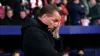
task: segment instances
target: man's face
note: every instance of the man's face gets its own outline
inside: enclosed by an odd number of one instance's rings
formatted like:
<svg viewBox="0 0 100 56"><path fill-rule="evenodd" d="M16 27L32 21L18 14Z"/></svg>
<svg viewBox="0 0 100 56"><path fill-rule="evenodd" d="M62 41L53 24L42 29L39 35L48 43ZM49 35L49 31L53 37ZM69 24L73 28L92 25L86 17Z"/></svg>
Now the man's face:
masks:
<svg viewBox="0 0 100 56"><path fill-rule="evenodd" d="M63 3L66 5L68 1L67 0L63 0Z"/></svg>
<svg viewBox="0 0 100 56"><path fill-rule="evenodd" d="M13 15L13 10L12 12L11 10L7 12L7 15L10 19Z"/></svg>
<svg viewBox="0 0 100 56"><path fill-rule="evenodd" d="M26 12L22 11L21 10L20 15L21 19L25 19L26 15Z"/></svg>
<svg viewBox="0 0 100 56"><path fill-rule="evenodd" d="M94 5L96 4L96 0L90 0L90 2L93 6Z"/></svg>
<svg viewBox="0 0 100 56"><path fill-rule="evenodd" d="M46 14L46 18L45 19L47 23L46 23L48 26L48 28L53 30L59 27L60 25L61 17L59 13L57 12L59 11L53 11L55 12L51 15L52 14Z"/></svg>

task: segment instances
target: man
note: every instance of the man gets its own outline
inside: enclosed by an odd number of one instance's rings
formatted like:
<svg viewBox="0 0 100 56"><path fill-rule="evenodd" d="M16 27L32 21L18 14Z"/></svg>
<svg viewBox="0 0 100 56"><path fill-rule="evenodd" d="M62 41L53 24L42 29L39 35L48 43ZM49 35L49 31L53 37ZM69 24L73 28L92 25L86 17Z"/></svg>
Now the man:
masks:
<svg viewBox="0 0 100 56"><path fill-rule="evenodd" d="M19 18L17 19L16 20L16 24L18 25L22 25L24 21L28 18L27 15L26 11L25 10L21 10L19 14Z"/></svg>
<svg viewBox="0 0 100 56"><path fill-rule="evenodd" d="M67 7L69 12L70 24L73 25L81 25L80 22L80 21L83 16L84 14L85 16L85 9L84 5L78 5L80 4L79 0L73 0L69 3L68 3Z"/></svg>
<svg viewBox="0 0 100 56"><path fill-rule="evenodd" d="M5 12L2 6L0 6L0 25L3 25L5 20L4 21L5 13Z"/></svg>
<svg viewBox="0 0 100 56"><path fill-rule="evenodd" d="M15 20L14 11L12 9L8 9L6 14L5 21L5 25L14 25L15 24Z"/></svg>
<svg viewBox="0 0 100 56"><path fill-rule="evenodd" d="M54 48L53 34L50 32L56 31L57 33L56 29L59 30L60 23L61 17L56 6L51 4L49 4L45 6L40 10L39 16L36 18L35 16L35 19L27 19L22 27L22 36L24 37L23 40L23 45L24 55L27 56L60 56L60 55Z"/></svg>

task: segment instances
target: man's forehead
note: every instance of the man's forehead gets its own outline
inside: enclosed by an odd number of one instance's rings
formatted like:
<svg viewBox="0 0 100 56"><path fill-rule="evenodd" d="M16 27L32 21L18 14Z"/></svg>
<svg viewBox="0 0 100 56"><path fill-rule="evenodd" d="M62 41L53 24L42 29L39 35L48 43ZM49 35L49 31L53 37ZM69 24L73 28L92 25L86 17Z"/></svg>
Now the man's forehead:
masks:
<svg viewBox="0 0 100 56"><path fill-rule="evenodd" d="M61 16L58 11L54 11L52 14L48 13L45 13L50 17L56 18L54 19L56 20L61 20Z"/></svg>
<svg viewBox="0 0 100 56"><path fill-rule="evenodd" d="M61 18L61 16L59 12L57 11L55 11L53 15L57 18Z"/></svg>

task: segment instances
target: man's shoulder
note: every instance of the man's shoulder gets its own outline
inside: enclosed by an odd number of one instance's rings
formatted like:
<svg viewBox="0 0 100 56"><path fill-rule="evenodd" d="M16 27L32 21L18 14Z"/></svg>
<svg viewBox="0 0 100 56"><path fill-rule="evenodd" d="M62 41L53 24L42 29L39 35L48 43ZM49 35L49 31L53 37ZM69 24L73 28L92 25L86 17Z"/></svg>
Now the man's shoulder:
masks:
<svg viewBox="0 0 100 56"><path fill-rule="evenodd" d="M34 26L31 26L26 29L29 31L39 31L40 29L39 28Z"/></svg>
<svg viewBox="0 0 100 56"><path fill-rule="evenodd" d="M25 31L32 33L38 33L45 34L45 32L39 28L37 27L30 27Z"/></svg>

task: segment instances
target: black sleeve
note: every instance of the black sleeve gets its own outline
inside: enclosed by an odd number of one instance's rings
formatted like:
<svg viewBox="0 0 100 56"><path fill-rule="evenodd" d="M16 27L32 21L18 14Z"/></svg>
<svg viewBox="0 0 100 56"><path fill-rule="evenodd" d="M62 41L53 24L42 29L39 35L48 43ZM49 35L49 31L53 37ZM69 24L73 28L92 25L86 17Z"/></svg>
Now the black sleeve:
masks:
<svg viewBox="0 0 100 56"><path fill-rule="evenodd" d="M78 10L77 11L81 14L85 14L85 8L81 8L79 5L77 8Z"/></svg>
<svg viewBox="0 0 100 56"><path fill-rule="evenodd" d="M44 56L61 56L59 54L49 42L46 38L45 40L45 35L44 34L40 32L35 29L36 30L33 29L31 29L27 31L26 32L24 36L26 36L23 38L25 38L24 42L27 42L25 43L32 47L34 47L34 49L36 49L38 51L40 51L38 52L44 54Z"/></svg>

